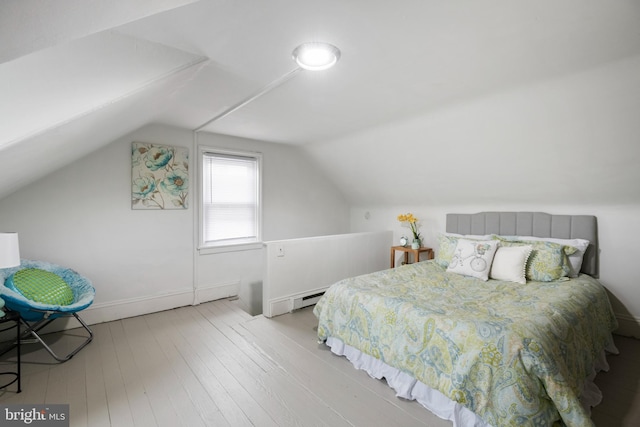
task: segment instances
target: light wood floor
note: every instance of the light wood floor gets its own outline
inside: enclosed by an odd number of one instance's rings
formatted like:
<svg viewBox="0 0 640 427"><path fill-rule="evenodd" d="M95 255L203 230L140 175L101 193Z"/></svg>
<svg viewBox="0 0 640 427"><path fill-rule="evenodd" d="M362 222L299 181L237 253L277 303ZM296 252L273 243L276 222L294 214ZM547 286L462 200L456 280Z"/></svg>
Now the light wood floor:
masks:
<svg viewBox="0 0 640 427"><path fill-rule="evenodd" d="M222 300L191 307L187 307L93 326L95 337L91 344L66 363L58 364L42 349L35 345L23 346L23 393L16 394L14 386L0 393L0 405L10 403L64 403L70 405L71 426L234 426L451 426L450 422L439 419L415 403L396 398L386 382L372 379L364 372L355 370L345 358L335 356L323 345L317 344L315 332L316 320L309 308L271 319L249 316L232 301ZM604 402L592 411L596 426L640 426L640 341L616 336L621 355L609 357L611 372L599 374L596 381L604 393ZM62 350L76 338L67 336L56 341L53 348Z"/></svg>

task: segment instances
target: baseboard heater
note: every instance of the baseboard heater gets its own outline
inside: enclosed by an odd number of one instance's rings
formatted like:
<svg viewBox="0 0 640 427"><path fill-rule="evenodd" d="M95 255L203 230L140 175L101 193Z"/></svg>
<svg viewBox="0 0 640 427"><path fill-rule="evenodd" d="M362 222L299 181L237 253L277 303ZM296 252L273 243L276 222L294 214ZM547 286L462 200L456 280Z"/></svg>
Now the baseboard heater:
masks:
<svg viewBox="0 0 640 427"><path fill-rule="evenodd" d="M316 293L309 295L293 299L293 310L298 309L310 306L316 304L319 300L324 294L326 292L322 291L323 292Z"/></svg>

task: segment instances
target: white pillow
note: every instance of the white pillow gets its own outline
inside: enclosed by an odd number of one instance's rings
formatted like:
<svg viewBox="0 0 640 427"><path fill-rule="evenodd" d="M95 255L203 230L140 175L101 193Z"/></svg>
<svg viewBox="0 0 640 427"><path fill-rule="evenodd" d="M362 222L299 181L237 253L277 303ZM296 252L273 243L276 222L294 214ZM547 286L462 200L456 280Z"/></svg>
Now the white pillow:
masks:
<svg viewBox="0 0 640 427"><path fill-rule="evenodd" d="M573 278L577 277L580 273L584 255L590 243L589 240L575 238L577 239L565 239L528 236L509 236L505 239L524 241L528 240L533 241L546 241L576 248L576 252L568 256L570 266L569 277Z"/></svg>
<svg viewBox="0 0 640 427"><path fill-rule="evenodd" d="M498 280L509 281L524 284L526 283L526 263L532 251L532 245L525 245L523 246L513 246L509 247L503 246L498 247L494 257L490 273L490 278Z"/></svg>
<svg viewBox="0 0 640 427"><path fill-rule="evenodd" d="M448 266L447 271L477 278L486 281L488 278L494 256L499 244L499 240L477 241L463 239L459 239L451 261Z"/></svg>

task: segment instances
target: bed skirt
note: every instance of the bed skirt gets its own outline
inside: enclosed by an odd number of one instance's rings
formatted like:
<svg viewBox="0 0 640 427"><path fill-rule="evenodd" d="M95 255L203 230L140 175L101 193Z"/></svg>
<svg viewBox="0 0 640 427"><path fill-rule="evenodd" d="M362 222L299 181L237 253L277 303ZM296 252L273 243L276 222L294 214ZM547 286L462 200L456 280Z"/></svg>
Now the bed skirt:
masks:
<svg viewBox="0 0 640 427"><path fill-rule="evenodd" d="M372 378L379 379L385 378L389 386L395 390L397 397L409 400L415 400L435 415L443 419L452 421L454 427L491 427L469 409L450 399L438 391L431 388L407 374L344 343L339 339L330 336L325 342L334 354L346 357L356 369L365 370ZM602 399L602 393L593 381L598 371L608 371L609 366L606 360L606 353L603 352L587 382L582 394L581 403L589 412L591 407L598 405ZM612 343L606 352L617 354L617 350Z"/></svg>

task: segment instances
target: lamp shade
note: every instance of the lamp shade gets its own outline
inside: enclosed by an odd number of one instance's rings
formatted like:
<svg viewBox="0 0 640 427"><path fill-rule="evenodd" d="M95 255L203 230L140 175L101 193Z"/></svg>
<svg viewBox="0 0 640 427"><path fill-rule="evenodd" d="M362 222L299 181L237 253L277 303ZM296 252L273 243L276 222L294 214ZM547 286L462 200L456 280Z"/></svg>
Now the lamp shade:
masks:
<svg viewBox="0 0 640 427"><path fill-rule="evenodd" d="M18 233L12 232L2 232L0 235L0 268L6 268L15 267L20 265L20 255L19 248Z"/></svg>

